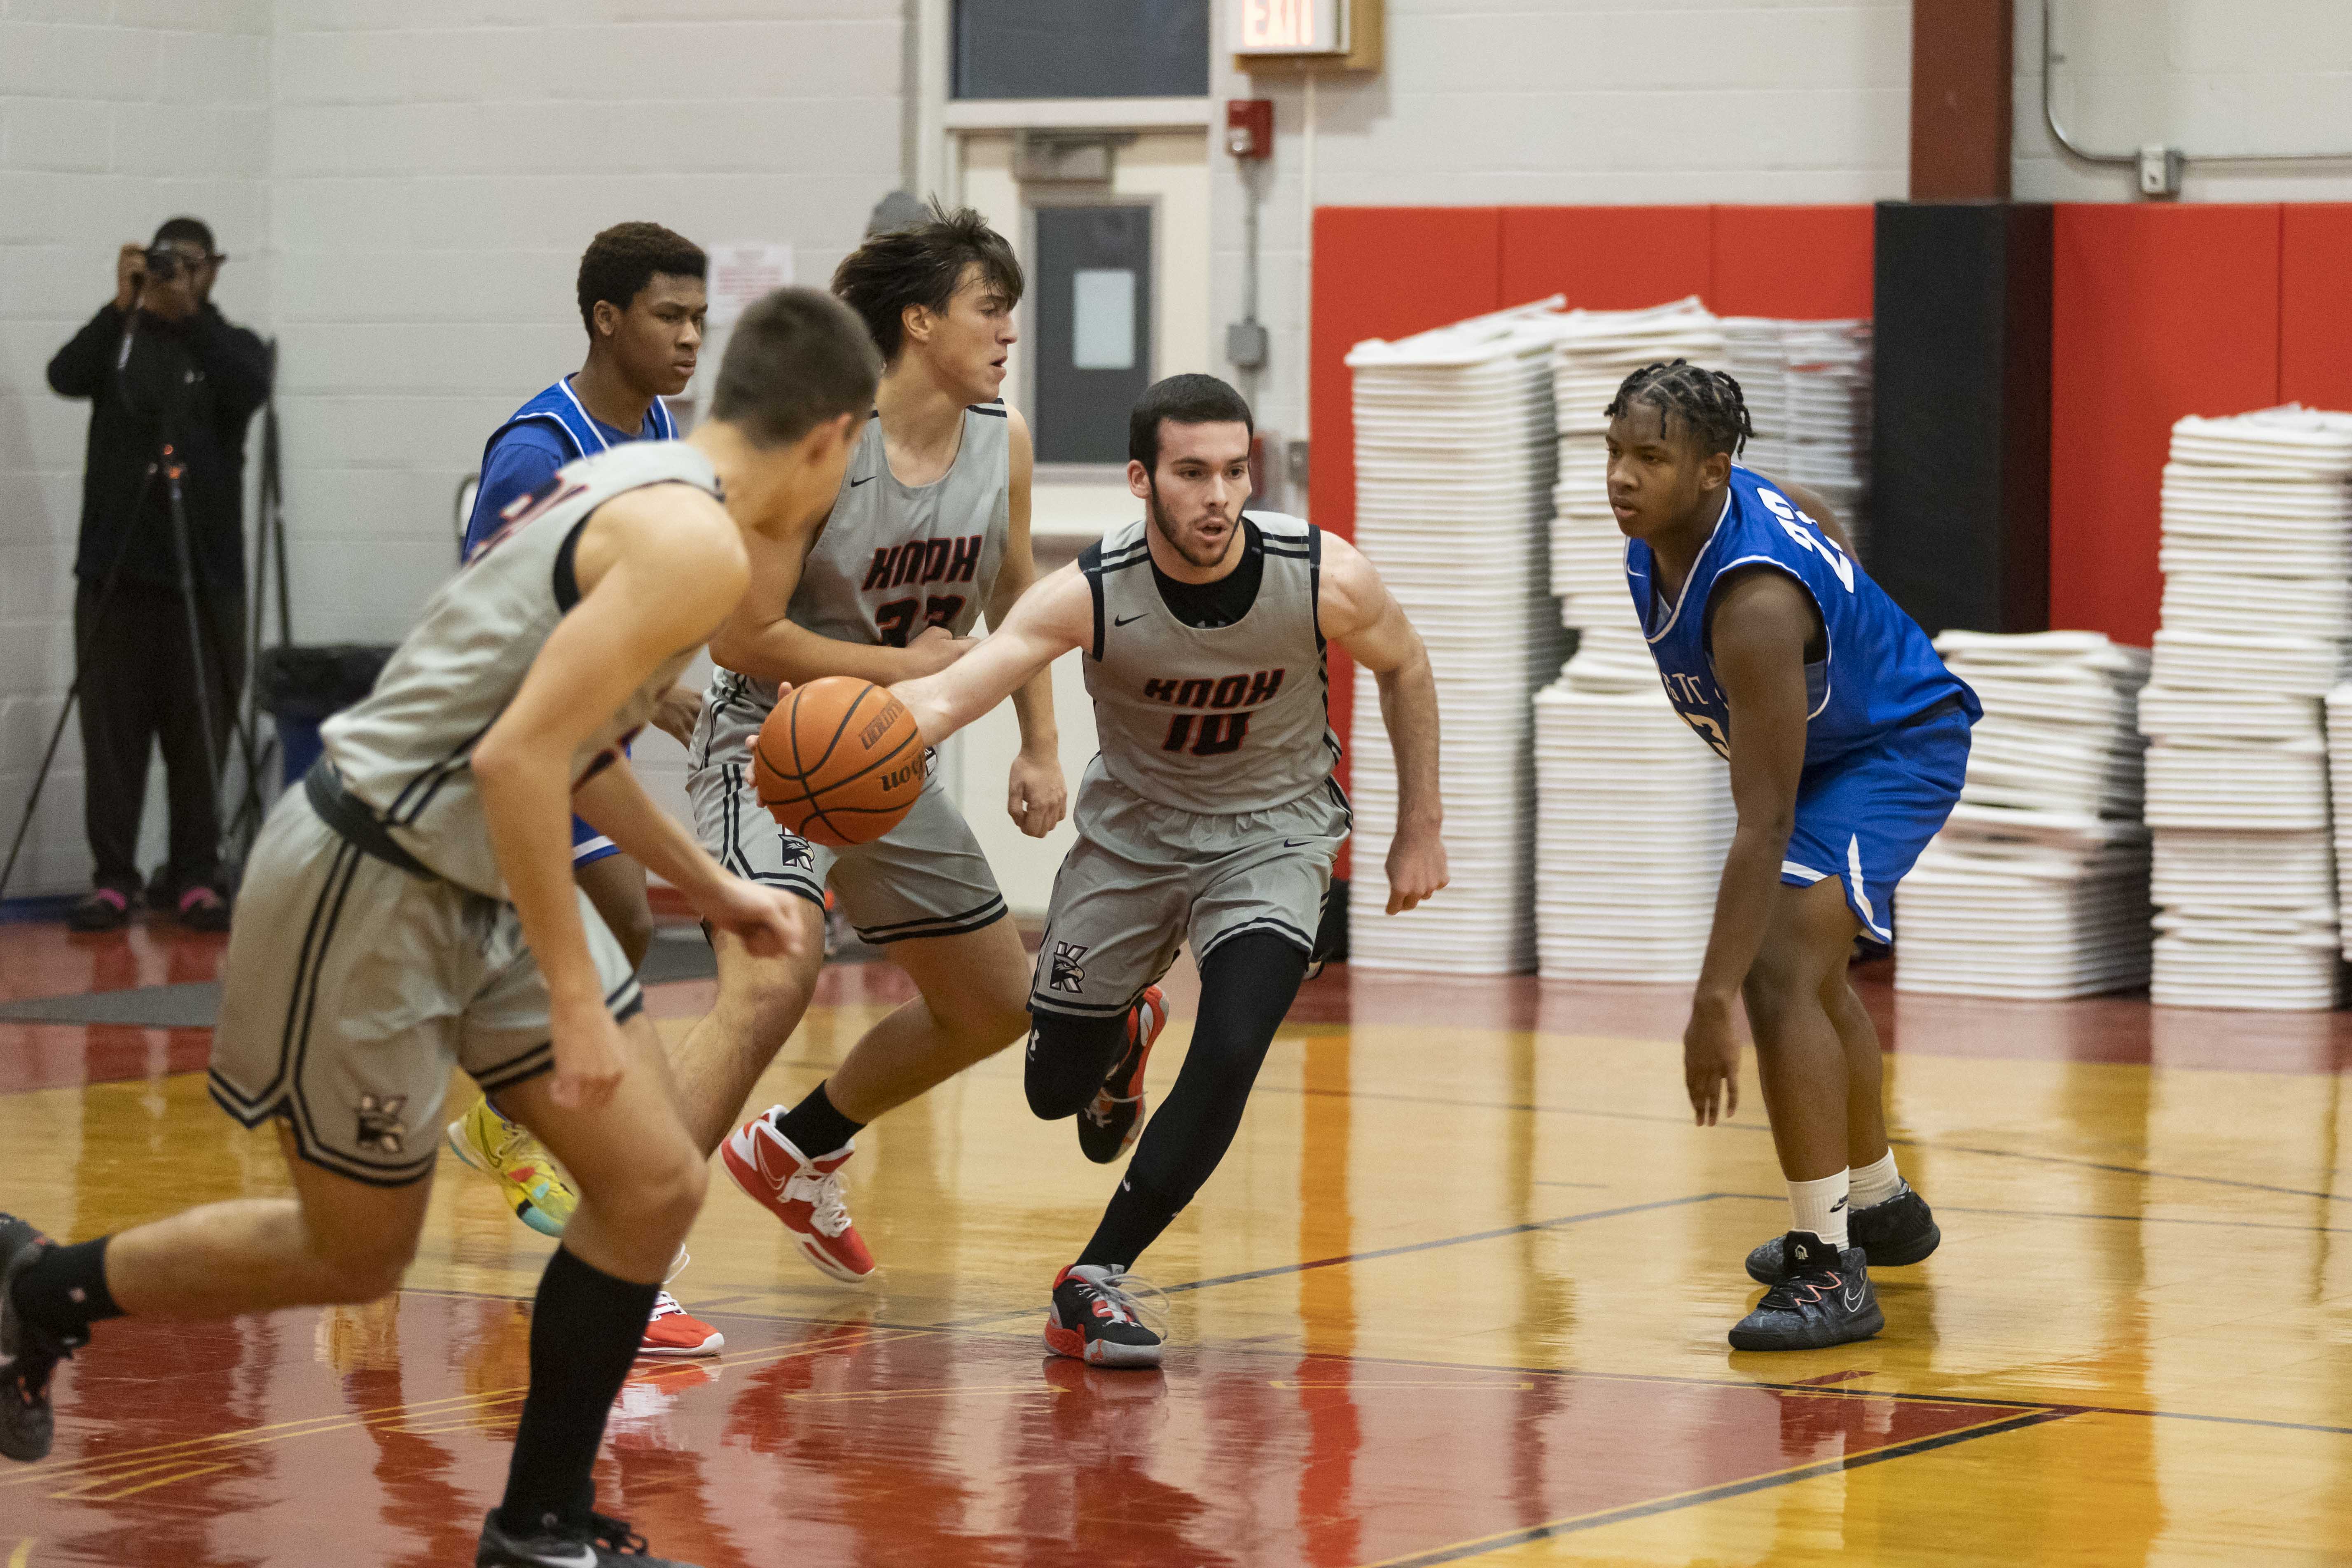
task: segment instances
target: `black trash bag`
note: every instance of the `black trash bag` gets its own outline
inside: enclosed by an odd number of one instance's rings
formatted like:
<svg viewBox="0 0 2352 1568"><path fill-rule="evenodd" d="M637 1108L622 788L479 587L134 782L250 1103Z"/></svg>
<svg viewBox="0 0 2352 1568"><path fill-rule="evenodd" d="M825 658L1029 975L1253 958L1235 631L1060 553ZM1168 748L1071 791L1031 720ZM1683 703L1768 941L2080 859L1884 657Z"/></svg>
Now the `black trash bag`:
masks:
<svg viewBox="0 0 2352 1568"><path fill-rule="evenodd" d="M343 644L314 646L285 646L262 650L254 674L256 706L281 722L316 723L366 697L394 650L390 646Z"/></svg>

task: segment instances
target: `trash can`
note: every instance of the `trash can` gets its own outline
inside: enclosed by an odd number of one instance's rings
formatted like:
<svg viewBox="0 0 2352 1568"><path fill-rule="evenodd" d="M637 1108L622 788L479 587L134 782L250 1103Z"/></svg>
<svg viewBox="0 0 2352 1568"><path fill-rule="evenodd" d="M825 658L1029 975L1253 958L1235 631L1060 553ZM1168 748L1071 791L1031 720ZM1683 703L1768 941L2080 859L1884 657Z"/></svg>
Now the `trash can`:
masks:
<svg viewBox="0 0 2352 1568"><path fill-rule="evenodd" d="M261 651L255 673L256 705L272 717L279 740L284 784L297 784L321 752L320 727L324 719L366 697L394 650L389 646L345 645L284 646Z"/></svg>

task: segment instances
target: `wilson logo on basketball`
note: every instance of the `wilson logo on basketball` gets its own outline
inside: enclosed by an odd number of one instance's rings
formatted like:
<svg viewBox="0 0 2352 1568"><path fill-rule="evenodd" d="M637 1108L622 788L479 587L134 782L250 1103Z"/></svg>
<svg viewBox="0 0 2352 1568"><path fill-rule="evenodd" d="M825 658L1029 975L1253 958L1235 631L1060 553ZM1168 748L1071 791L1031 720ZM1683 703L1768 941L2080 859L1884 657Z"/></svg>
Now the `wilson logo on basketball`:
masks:
<svg viewBox="0 0 2352 1568"><path fill-rule="evenodd" d="M859 742L861 749L870 751L876 744L905 714L905 708L894 698L887 707L860 732Z"/></svg>
<svg viewBox="0 0 2352 1568"><path fill-rule="evenodd" d="M835 847L873 842L898 826L925 787L924 742L909 710L878 686L849 677L826 677L798 687L766 718L752 749L752 773L759 801L790 835Z"/></svg>

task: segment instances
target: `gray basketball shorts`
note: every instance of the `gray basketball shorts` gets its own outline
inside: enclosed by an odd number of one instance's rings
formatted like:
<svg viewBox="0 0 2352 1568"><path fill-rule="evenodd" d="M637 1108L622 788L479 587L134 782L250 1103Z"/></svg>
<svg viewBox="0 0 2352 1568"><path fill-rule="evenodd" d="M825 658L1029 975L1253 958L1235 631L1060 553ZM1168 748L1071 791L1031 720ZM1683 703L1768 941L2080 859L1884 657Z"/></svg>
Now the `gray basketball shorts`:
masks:
<svg viewBox="0 0 2352 1568"><path fill-rule="evenodd" d="M1124 1014L1141 992L1166 973L1188 938L1198 964L1225 942L1249 931L1270 931L1312 953L1339 848L1349 834L1349 809L1335 784L1270 810L1232 815L1196 814L1147 801L1106 778L1089 778L1082 790L1076 841L1055 879L1030 999L1031 1011L1101 1017Z"/></svg>
<svg viewBox="0 0 2352 1568"><path fill-rule="evenodd" d="M413 1183L430 1174L439 1148L442 1105L452 1066L462 1066L486 1091L512 1086L552 1068L547 987L512 905L444 881L416 877L359 849L320 819L299 786L276 802L253 848L236 908L209 1072L210 1092L222 1108L247 1128L275 1115L289 1122L301 1157L340 1175L383 1187ZM615 1017L626 1018L642 1008L640 987L625 955L583 894L577 895L592 953Z"/></svg>
<svg viewBox="0 0 2352 1568"><path fill-rule="evenodd" d="M860 940L873 945L976 931L1005 916L1006 905L977 838L937 776L936 757L928 756L924 788L905 820L873 843L835 849L786 832L758 800L748 762L709 764L689 775L688 789L698 834L706 851L738 877L792 891L821 906L829 882Z"/></svg>

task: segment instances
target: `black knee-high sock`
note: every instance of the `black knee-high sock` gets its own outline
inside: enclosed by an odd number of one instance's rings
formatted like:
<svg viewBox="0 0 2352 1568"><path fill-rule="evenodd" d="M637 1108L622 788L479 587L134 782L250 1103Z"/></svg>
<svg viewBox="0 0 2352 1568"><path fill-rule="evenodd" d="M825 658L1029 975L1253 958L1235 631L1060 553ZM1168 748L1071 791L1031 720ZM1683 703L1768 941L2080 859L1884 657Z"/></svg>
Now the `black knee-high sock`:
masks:
<svg viewBox="0 0 2352 1568"><path fill-rule="evenodd" d="M569 1524L583 1524L593 1495L591 1472L609 1413L635 1359L660 1287L623 1280L603 1272L560 1247L548 1264L536 1296L530 1330L530 1384L521 1414L499 1521L505 1529L526 1535L546 1529L549 1518Z"/></svg>
<svg viewBox="0 0 2352 1568"><path fill-rule="evenodd" d="M1129 1268L1190 1201L1222 1160L1235 1134L1259 1068L1304 977L1308 955L1274 932L1257 931L1233 938L1214 949L1202 967L1202 993L1192 1041L1177 1080L1165 1100L1153 1110L1127 1173L1078 1263Z"/></svg>
<svg viewBox="0 0 2352 1568"><path fill-rule="evenodd" d="M110 1237L100 1237L87 1243L50 1246L15 1277L11 1294L14 1306L26 1321L75 1347L87 1342L90 1324L123 1315L108 1290L103 1258Z"/></svg>

